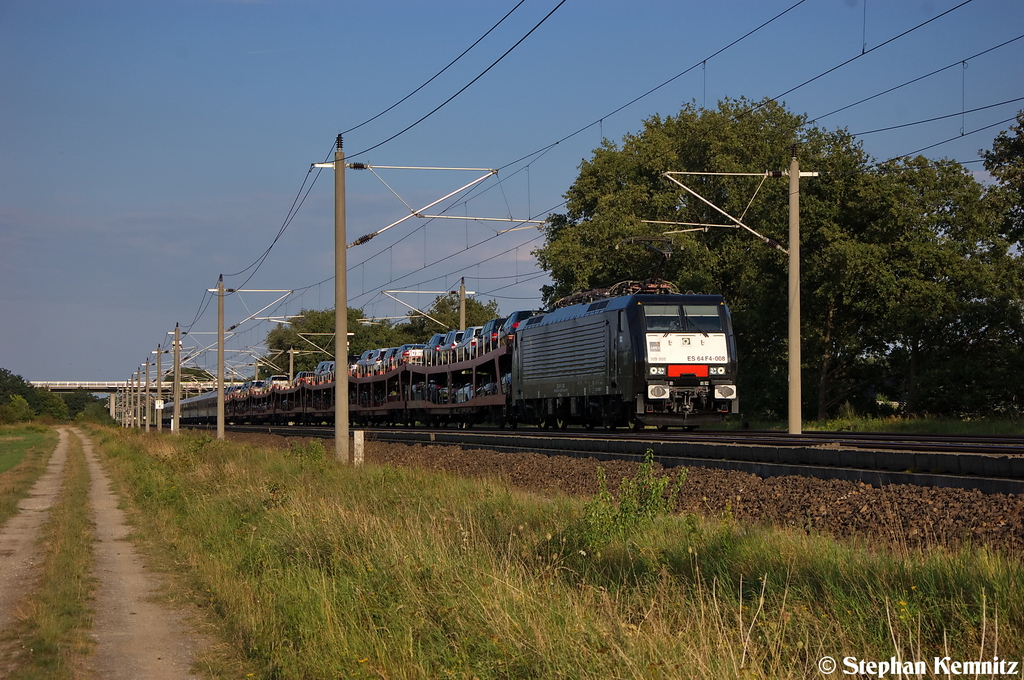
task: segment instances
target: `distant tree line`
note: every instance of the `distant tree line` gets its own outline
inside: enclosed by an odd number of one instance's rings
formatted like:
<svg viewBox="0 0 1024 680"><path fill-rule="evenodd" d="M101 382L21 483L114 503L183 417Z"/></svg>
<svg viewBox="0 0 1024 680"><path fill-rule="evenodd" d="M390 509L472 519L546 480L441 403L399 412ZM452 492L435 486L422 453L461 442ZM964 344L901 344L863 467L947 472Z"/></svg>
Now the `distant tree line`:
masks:
<svg viewBox="0 0 1024 680"><path fill-rule="evenodd" d="M917 156L877 162L847 130L823 130L775 102L740 100L723 100L713 111L685 105L677 116L653 116L619 145L607 140L580 167L579 175L566 194L566 212L551 217L544 245L534 252L554 282L542 291L548 302L578 291L651 276L661 260L639 242L623 243L629 237L659 237L669 230L674 253L658 274L686 291L723 294L732 308L740 353L742 403L747 414L784 415L787 386L787 257L742 229L692 226L728 223L722 215L662 176L665 171L757 172L788 169L791 145L797 144L801 170L821 172L819 177L800 179L801 271L804 411L807 416L827 417L846 403L867 414L897 402L902 413L971 417L996 415L1019 416L1024 400L1024 271L1020 252L1024 235L1024 114L981 155L995 183L982 184L960 163ZM715 204L785 247L788 237L788 179L782 178L690 175L683 181Z"/></svg>
<svg viewBox="0 0 1024 680"><path fill-rule="evenodd" d="M435 333L456 329L459 324L459 302L457 297L449 295L437 297L426 313L437 322L413 311L408 321L367 318L362 309L348 307L348 327L350 334L348 352L349 356L357 356L369 349L401 346L405 344L424 343ZM275 373L287 373L289 364L288 348L294 348L294 372L312 371L320 361L329 361L335 358L335 342L334 338L335 310L326 310L302 310L286 324L279 324L268 333L266 340L268 351L261 364L267 367L261 373L271 370ZM469 327L482 325L498 315L498 304L494 299L483 304L469 297L466 301L466 323Z"/></svg>
<svg viewBox="0 0 1024 680"><path fill-rule="evenodd" d="M111 423L106 400L102 400L84 390L62 393L57 393L41 388L35 388L28 381L6 369L0 367L0 424L8 424L27 421L39 417L48 417L58 421L66 421L76 419L86 419L98 422Z"/></svg>

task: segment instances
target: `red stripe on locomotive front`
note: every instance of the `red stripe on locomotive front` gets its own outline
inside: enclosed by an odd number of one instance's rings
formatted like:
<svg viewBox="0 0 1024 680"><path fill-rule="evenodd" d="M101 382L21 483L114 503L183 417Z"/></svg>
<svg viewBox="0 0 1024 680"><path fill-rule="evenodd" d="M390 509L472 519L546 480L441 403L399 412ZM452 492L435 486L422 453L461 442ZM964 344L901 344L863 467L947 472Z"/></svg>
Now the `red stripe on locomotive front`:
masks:
<svg viewBox="0 0 1024 680"><path fill-rule="evenodd" d="M708 365L668 365L668 377L679 377L685 375L692 375L698 377L708 377Z"/></svg>

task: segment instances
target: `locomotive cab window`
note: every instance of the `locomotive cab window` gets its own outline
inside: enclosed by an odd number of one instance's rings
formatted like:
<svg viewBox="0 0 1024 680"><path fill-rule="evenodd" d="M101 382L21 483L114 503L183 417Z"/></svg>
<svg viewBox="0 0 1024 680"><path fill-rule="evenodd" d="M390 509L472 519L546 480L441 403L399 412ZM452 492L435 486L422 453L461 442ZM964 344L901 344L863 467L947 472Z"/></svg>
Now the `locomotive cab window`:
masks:
<svg viewBox="0 0 1024 680"><path fill-rule="evenodd" d="M718 305L645 305L643 308L648 332L721 332L724 328Z"/></svg>

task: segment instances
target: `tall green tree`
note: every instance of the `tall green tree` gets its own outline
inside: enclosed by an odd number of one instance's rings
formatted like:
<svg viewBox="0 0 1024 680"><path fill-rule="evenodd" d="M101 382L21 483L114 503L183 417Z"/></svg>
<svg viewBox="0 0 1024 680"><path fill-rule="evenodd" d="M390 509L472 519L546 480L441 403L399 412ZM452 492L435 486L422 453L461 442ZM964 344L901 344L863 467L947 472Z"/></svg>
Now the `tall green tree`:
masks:
<svg viewBox="0 0 1024 680"><path fill-rule="evenodd" d="M983 188L962 165L951 161L929 161L920 157L887 162L879 167L877 188L870 201L883 218L873 220L881 233L880 244L886 247L883 263L895 287L890 313L878 336L885 341L894 375L899 379L907 412L977 413L992 409L992 385L981 386L997 358L982 349L1007 329L1014 298L1020 300L1019 269L990 204L985 201Z"/></svg>
<svg viewBox="0 0 1024 680"><path fill-rule="evenodd" d="M303 309L295 316L290 318L288 324L279 324L267 334L266 344L269 350L266 359L286 373L289 364L288 351L291 347L294 351L294 372L312 371L320 361L329 361L334 359L334 347L335 315L334 310L311 310ZM352 314L349 313L349 325L352 326Z"/></svg>
<svg viewBox="0 0 1024 680"><path fill-rule="evenodd" d="M432 317L440 321L440 325L415 312L408 323L397 323L388 319L367 318L362 308L348 308L348 328L350 333L348 351L349 356L357 356L366 350L425 342L431 335L457 327L459 320L459 301L452 296L439 296L427 312ZM335 343L334 336L335 310L302 310L286 324L279 324L268 333L266 343L268 347L267 359L286 373L288 364L288 351L291 346L296 350L294 367L296 372L312 370L321 361L334 360ZM494 300L483 304L471 298L466 300L467 326L480 325L497 316L498 303Z"/></svg>
<svg viewBox="0 0 1024 680"><path fill-rule="evenodd" d="M1009 132L1003 131L995 138L991 150L982 150L978 153L984 158L984 165L996 180L996 185L990 192L990 198L1002 214L1005 237L1020 248L1024 239L1024 137L1021 132L1024 128L1024 110L1016 116L1017 124L1011 126Z"/></svg>
<svg viewBox="0 0 1024 680"><path fill-rule="evenodd" d="M32 385L21 376L13 373L9 370L4 368L0 368L0 404L8 402L10 398L15 395L21 396L26 402L35 397Z"/></svg>
<svg viewBox="0 0 1024 680"><path fill-rule="evenodd" d="M416 339L411 341L421 343L426 341L433 334L459 328L460 308L458 297L450 295L437 296L427 312L436 322L422 315L413 313L408 324L404 324L399 327ZM472 298L466 298L466 327L481 326L488 321L499 316L497 300L491 300L486 303L482 303Z"/></svg>
<svg viewBox="0 0 1024 680"><path fill-rule="evenodd" d="M41 388L37 388L38 397L40 406L36 408L37 414L41 416L48 416L60 421L68 420L69 414L68 404L57 394Z"/></svg>
<svg viewBox="0 0 1024 680"><path fill-rule="evenodd" d="M84 389L80 389L72 392L66 392L59 395L67 405L69 419L74 419L81 413L91 404L99 404L101 400L91 393Z"/></svg>
<svg viewBox="0 0 1024 680"><path fill-rule="evenodd" d="M623 239L632 236L649 237L693 228L663 223L730 224L718 211L664 178L664 171L755 173L788 168L792 145L799 143L801 164L808 169L834 171L822 181L802 181L801 196L804 236L814 235L813 223L829 229L818 242L831 252L816 253L822 266L835 270L838 262L851 261L850 276L871 253L852 250L836 230L857 207L860 174L869 159L848 134L808 127L804 118L769 100L756 105L743 99L722 101L714 111L687 105L675 116L646 119L641 133L625 136L621 147L607 141L582 166L579 177L566 194L568 211L550 222L546 243L537 253L541 265L551 271L554 285L544 292L549 301L579 290L652 275L656 259L639 246L622 246ZM746 405L780 414L785 400L787 317L787 257L742 229L726 227L672 234L675 253L659 274L687 291L725 294L734 314L738 343L743 362L742 385ZM681 180L716 206L742 220L763 236L785 244L788 230L788 186L785 179L718 175L687 175ZM804 323L815 330L815 352L805 352L827 386L809 394L831 391L852 360L864 353L847 318L859 298L844 290L834 271L821 275L805 270L804 289L819 291L820 305L832 297L831 326Z"/></svg>
<svg viewBox="0 0 1024 680"><path fill-rule="evenodd" d="M0 401L0 424L12 424L26 421L31 419L35 414L33 410L24 397L19 394L12 394L7 397L6 402Z"/></svg>

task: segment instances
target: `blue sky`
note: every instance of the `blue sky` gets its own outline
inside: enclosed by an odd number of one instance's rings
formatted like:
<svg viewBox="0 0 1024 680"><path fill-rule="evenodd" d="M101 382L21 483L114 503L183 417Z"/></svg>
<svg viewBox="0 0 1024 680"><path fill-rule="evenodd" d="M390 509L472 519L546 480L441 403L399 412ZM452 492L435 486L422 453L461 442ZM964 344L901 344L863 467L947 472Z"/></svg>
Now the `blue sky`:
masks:
<svg viewBox="0 0 1024 680"><path fill-rule="evenodd" d="M327 159L335 137L394 104L449 63L515 6L516 1L359 3L315 0L0 1L0 366L31 379L126 380L177 322L197 333L216 330L215 304L195 322L206 288L255 262L277 235L313 163ZM961 64L957 63L1024 34L1024 5L1018 0L887 0L808 0L715 57L708 57L797 2L687 2L568 0L506 57L440 111L389 143L353 158L422 117L479 75L557 6L559 0L527 0L454 66L395 109L344 136L349 159L376 165L500 168L500 183L490 180L449 214L476 217L540 218L560 209L562 196L603 136L618 141L653 114L672 115L686 102L712 106L722 97L772 98L855 56L866 53L840 69L780 98L790 110L816 117L954 63L954 68L818 121L820 126L862 132L1024 98L1024 38ZM449 290L465 275L468 288L499 302L504 313L537 306L544 278L530 253L539 243L536 229L495 236L502 223L413 219L348 252L350 304L380 317L403 313L380 289ZM333 176L322 173L261 268L246 282L248 274L227 277L227 286L298 291L262 315L333 306ZM1012 117L1024 104L1019 101L960 116L861 137L867 152L882 160L957 137L922 154L971 162L1007 124L968 134ZM348 227L351 237L378 230L409 211L372 173L348 171ZM415 209L480 176L468 171L380 171L378 175ZM278 297L267 292L228 297L227 323L237 323ZM250 320L228 342L229 351L257 347L270 326ZM626 108L611 112L696 64L694 69ZM953 8L945 15L879 48L884 42ZM432 295L405 296L409 304L429 305ZM512 163L563 139L544 154ZM199 362L215 366L215 354Z"/></svg>

